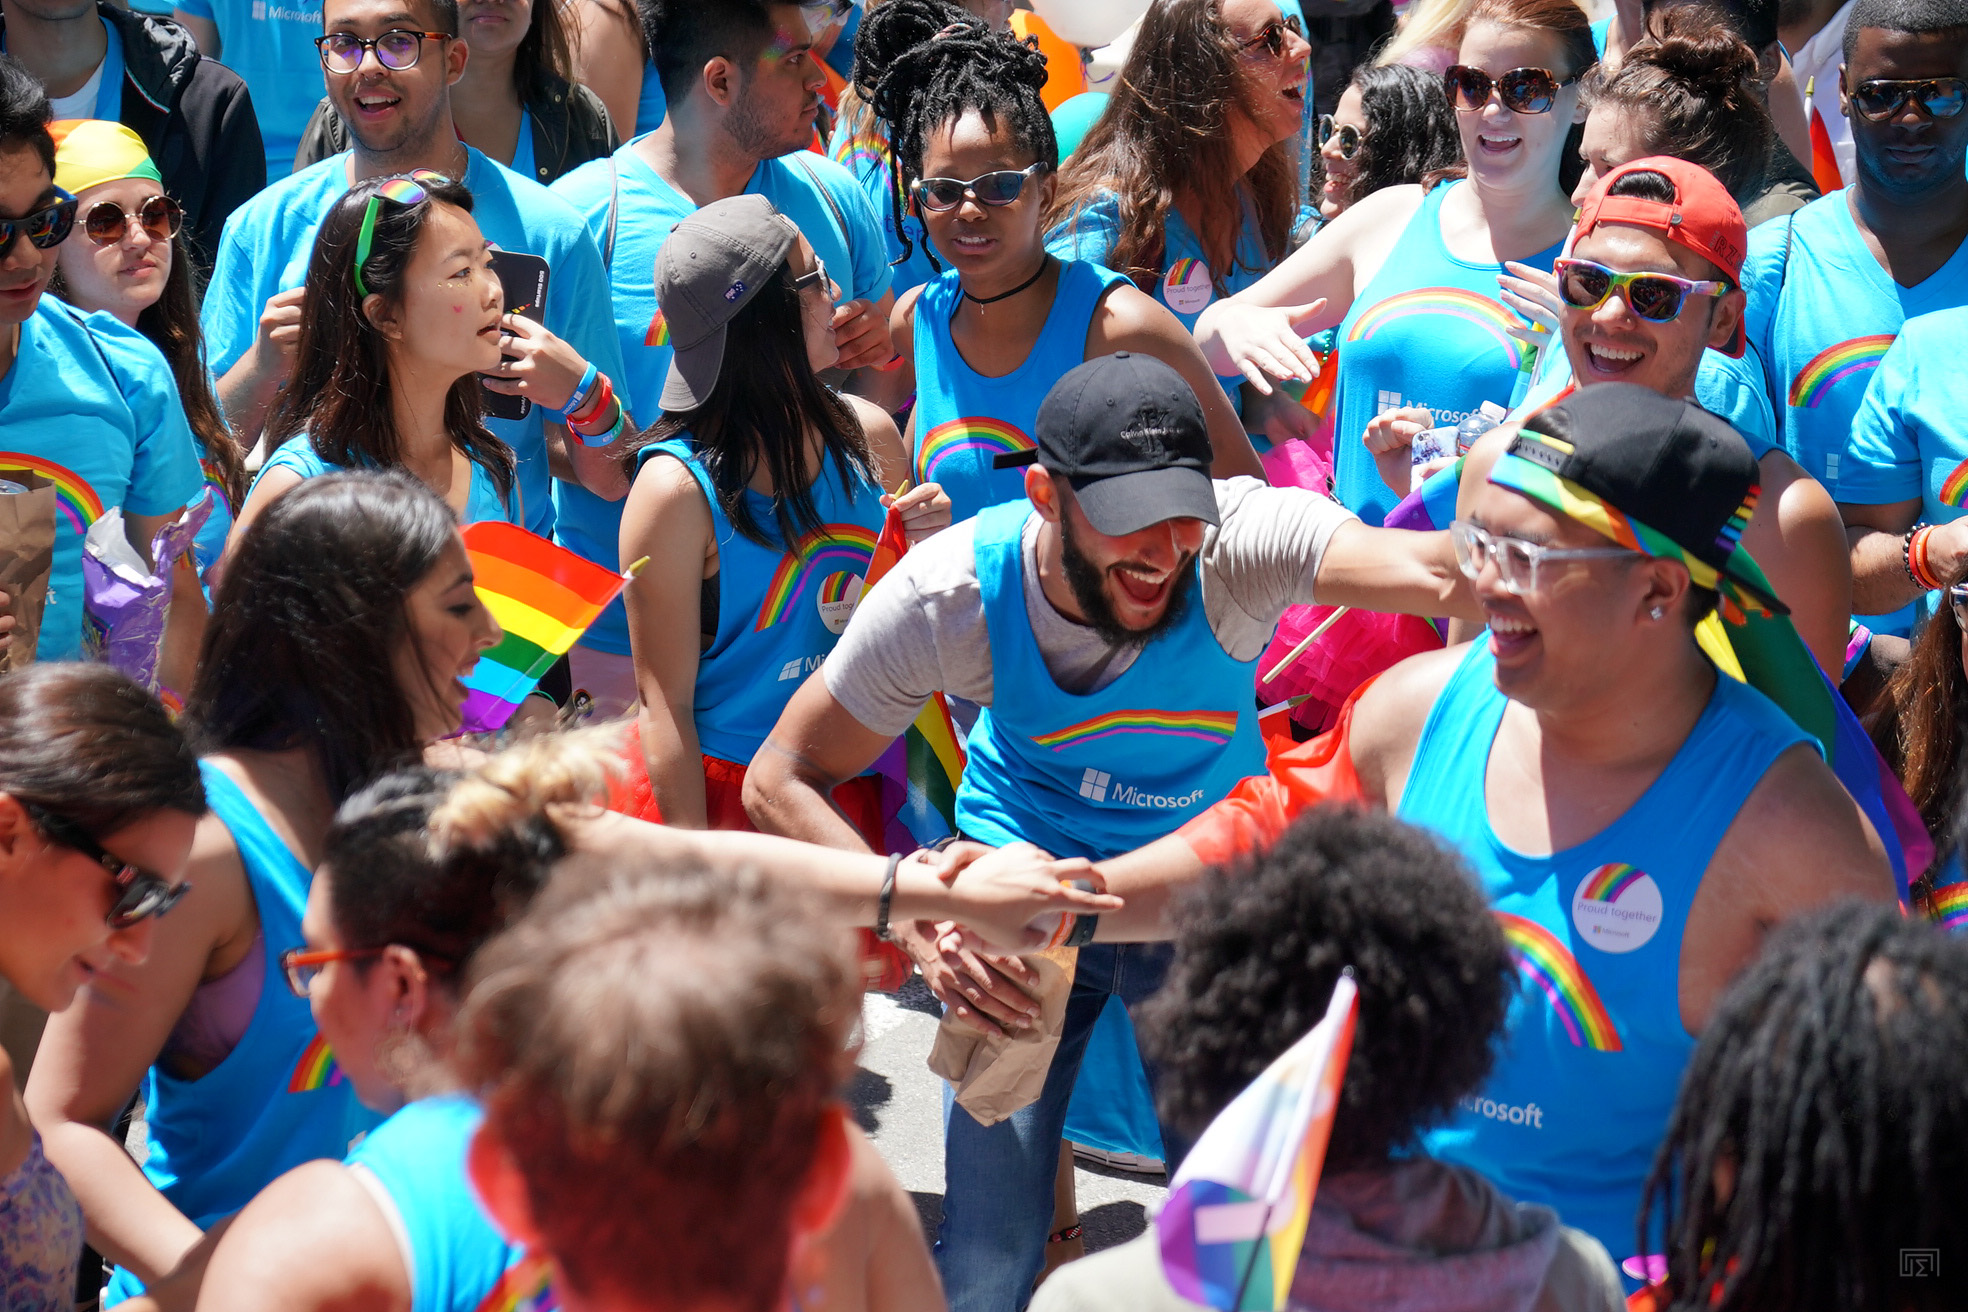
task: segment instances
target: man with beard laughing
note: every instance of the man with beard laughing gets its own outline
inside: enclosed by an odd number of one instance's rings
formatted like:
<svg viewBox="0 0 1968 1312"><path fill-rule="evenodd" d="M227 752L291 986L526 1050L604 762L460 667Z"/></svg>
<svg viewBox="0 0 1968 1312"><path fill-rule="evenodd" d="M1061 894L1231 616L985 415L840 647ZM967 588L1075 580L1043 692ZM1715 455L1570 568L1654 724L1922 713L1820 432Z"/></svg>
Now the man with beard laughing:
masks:
<svg viewBox="0 0 1968 1312"><path fill-rule="evenodd" d="M937 690L981 705L955 810L963 836L994 845L1025 839L1059 856L1103 859L1167 834L1265 766L1254 697L1255 665L1285 607L1316 602L1421 614L1475 613L1445 536L1366 527L1330 499L1241 477L1213 483L1207 421L1194 392L1173 368L1151 357L1120 352L1078 364L1054 385L1037 414L1035 463L1025 472L1026 501L995 506L919 545L866 595L827 664L795 694L745 780L745 806L760 830L860 850L863 838L827 801L833 787L868 770ZM1004 1284L1026 1292L1041 1264L1061 1127L1090 1030L1111 993L1131 1006L1158 988L1169 957L1165 943L1082 946L1061 1039L1039 1100L990 1127L953 1111L946 1137L945 1280L958 1287L950 1267L990 1263ZM892 927L954 1016L990 1033L1028 1028L1038 1006L1016 982L1031 976L1017 959L983 959L945 935L948 927L921 923ZM1083 919L1071 942L1090 940L1094 923Z"/></svg>

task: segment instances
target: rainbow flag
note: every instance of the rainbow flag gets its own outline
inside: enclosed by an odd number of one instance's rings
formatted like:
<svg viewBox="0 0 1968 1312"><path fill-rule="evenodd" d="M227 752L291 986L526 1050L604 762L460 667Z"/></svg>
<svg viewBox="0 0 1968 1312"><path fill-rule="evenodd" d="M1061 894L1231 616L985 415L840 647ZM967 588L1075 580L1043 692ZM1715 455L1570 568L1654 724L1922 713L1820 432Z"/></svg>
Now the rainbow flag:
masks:
<svg viewBox="0 0 1968 1312"><path fill-rule="evenodd" d="M1212 1121L1176 1174L1156 1223L1164 1271L1179 1295L1222 1312L1283 1312L1307 1228L1351 1047L1357 1008L1357 990L1349 971L1338 980L1325 1018L1274 1062Z"/></svg>
<svg viewBox="0 0 1968 1312"><path fill-rule="evenodd" d="M551 665L566 653L636 572L636 566L617 574L512 524L483 520L462 530L479 595L505 632L500 642L484 654L464 682L468 690L461 732L489 732L501 729Z"/></svg>

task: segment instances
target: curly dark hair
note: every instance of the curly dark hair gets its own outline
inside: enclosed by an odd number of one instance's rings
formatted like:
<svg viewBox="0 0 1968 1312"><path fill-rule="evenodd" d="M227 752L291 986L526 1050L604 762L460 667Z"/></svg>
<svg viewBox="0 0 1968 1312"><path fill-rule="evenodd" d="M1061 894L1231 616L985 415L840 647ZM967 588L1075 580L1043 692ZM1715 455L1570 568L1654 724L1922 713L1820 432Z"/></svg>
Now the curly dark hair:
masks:
<svg viewBox="0 0 1968 1312"><path fill-rule="evenodd" d="M1360 994L1355 1037L1326 1160L1330 1170L1371 1167L1411 1144L1487 1077L1516 985L1516 968L1484 894L1462 859L1436 838L1391 816L1323 805L1300 817L1269 851L1211 873L1175 906L1175 956L1164 989L1143 1007L1138 1030L1145 1054L1160 1065L1159 1109L1167 1121L1195 1133L1263 1069L1323 1017L1342 969L1351 968Z"/></svg>
<svg viewBox="0 0 1968 1312"><path fill-rule="evenodd" d="M1353 74L1352 85L1360 91L1365 129L1362 135L1358 169L1346 201L1349 205L1389 186L1417 184L1462 160L1462 149L1454 112L1443 93L1440 77L1418 68L1400 64L1380 66L1363 65Z"/></svg>
<svg viewBox="0 0 1968 1312"><path fill-rule="evenodd" d="M1640 1226L1643 1252L1666 1252L1669 1266L1660 1306L1714 1312L1779 1308L1795 1312L1925 1312L1968 1307L1968 1214L1959 1201L1968 1172L1968 946L1893 908L1852 902L1826 909L1783 926L1725 995L1695 1049L1647 1187ZM1923 1249L1946 1253L1934 1269L1909 1280L1902 1255Z"/></svg>

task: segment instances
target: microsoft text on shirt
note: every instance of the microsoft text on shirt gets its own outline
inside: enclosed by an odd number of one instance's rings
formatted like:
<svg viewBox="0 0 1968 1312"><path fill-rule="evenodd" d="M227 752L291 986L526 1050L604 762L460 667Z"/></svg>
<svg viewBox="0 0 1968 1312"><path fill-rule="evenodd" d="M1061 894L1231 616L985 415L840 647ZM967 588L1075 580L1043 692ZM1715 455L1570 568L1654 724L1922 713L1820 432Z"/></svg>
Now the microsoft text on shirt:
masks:
<svg viewBox="0 0 1968 1312"><path fill-rule="evenodd" d="M1148 793L1129 783L1113 784L1111 773L1088 767L1085 771L1079 787L1080 796L1091 801L1145 809L1183 809L1197 804L1205 794L1201 787L1181 796Z"/></svg>
<svg viewBox="0 0 1968 1312"><path fill-rule="evenodd" d="M323 11L319 8L308 10L267 4L267 0L252 0L250 13L252 21L261 22L267 21L303 23L318 27L323 23Z"/></svg>

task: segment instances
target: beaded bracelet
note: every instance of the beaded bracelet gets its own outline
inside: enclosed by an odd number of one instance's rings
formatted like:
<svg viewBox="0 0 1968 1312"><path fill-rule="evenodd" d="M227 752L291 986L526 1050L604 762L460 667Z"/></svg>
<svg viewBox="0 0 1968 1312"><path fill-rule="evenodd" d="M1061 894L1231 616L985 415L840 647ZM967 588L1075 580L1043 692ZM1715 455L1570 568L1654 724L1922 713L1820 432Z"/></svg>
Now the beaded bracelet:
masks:
<svg viewBox="0 0 1968 1312"><path fill-rule="evenodd" d="M1929 591L1945 587L1946 583L1935 574L1927 558L1927 544L1934 527L1930 524L1922 524L1909 533L1905 553L1908 572L1916 586Z"/></svg>

